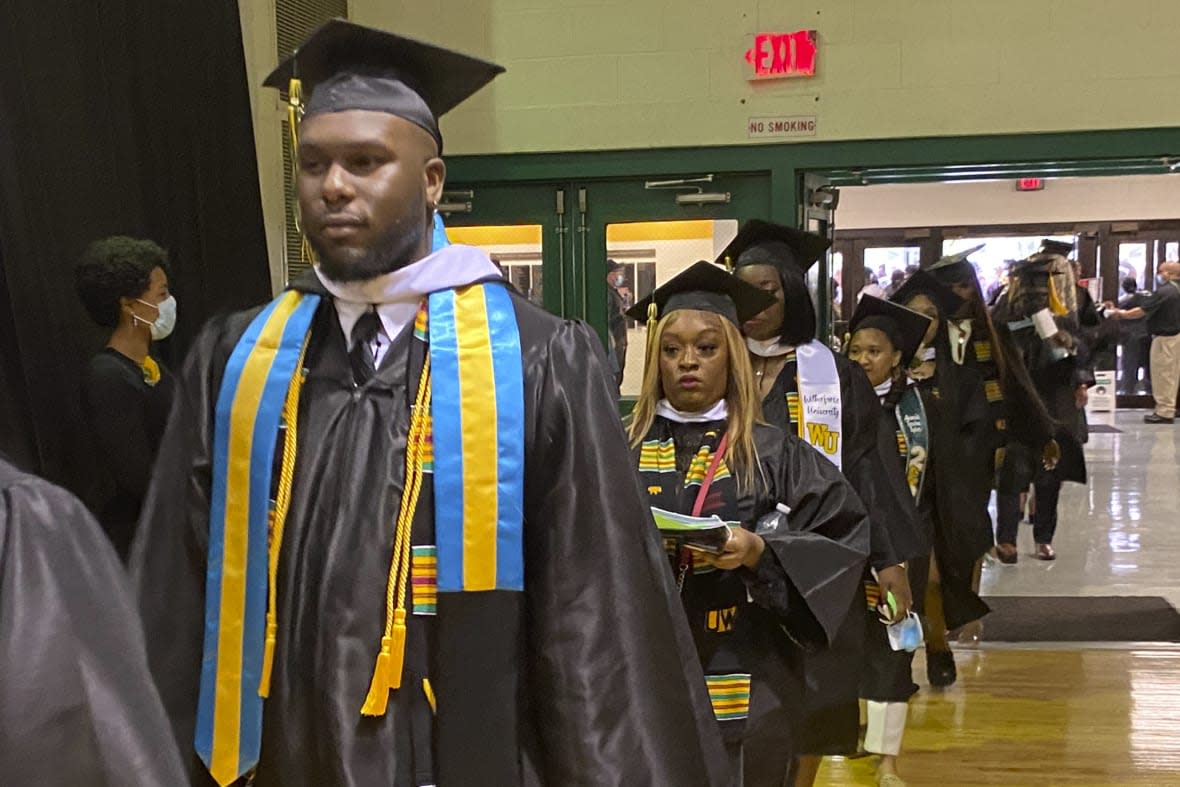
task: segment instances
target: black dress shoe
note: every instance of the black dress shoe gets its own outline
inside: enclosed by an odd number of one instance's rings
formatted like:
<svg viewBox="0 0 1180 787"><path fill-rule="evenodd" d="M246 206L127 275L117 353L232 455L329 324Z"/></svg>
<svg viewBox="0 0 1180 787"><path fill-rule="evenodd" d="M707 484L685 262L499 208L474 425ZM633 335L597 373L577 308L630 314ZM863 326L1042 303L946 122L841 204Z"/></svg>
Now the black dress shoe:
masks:
<svg viewBox="0 0 1180 787"><path fill-rule="evenodd" d="M1155 413L1152 413L1144 416L1144 423L1149 424L1170 424L1174 423L1174 418L1169 418L1161 416Z"/></svg>
<svg viewBox="0 0 1180 787"><path fill-rule="evenodd" d="M954 660L953 654L950 650L942 651L932 651L928 650L926 655L927 663L927 675L929 683L935 687L947 687L953 685L957 678L957 672Z"/></svg>

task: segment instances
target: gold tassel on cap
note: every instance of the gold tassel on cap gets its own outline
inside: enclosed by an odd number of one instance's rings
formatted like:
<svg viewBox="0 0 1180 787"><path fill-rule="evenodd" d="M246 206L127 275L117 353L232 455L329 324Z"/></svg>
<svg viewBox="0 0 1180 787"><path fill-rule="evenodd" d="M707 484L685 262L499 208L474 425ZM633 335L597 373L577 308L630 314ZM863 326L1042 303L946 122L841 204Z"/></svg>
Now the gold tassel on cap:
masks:
<svg viewBox="0 0 1180 787"><path fill-rule="evenodd" d="M289 81L287 114L288 126L288 136L290 148L290 157L294 174L298 172L298 128L303 112L302 89L301 79L293 78ZM295 226L301 237L300 256L302 262L311 264L314 260L314 252L302 230L302 222L297 200L293 208Z"/></svg>

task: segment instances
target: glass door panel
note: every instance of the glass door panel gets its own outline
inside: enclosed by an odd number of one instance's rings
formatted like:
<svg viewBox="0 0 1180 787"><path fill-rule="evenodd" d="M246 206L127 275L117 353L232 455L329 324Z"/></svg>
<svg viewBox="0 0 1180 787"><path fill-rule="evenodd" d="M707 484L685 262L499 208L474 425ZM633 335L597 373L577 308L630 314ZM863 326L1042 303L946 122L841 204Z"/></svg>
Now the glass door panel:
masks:
<svg viewBox="0 0 1180 787"><path fill-rule="evenodd" d="M1119 280L1129 277L1134 278L1140 288L1147 289L1154 289L1151 285L1151 276L1149 272L1147 242L1120 242L1118 249L1119 271Z"/></svg>
<svg viewBox="0 0 1180 787"><path fill-rule="evenodd" d="M539 224L515 225L456 226L448 229L448 236L452 243L475 246L484 250L498 266L506 279L525 295L530 301L540 306L544 306L543 226Z"/></svg>
<svg viewBox="0 0 1180 787"><path fill-rule="evenodd" d="M451 242L479 246L485 250L511 283L533 302L553 313L564 316L571 315L569 294L566 289L570 249L567 230L567 188L562 184L493 184L468 187L462 185L448 186L440 206Z"/></svg>

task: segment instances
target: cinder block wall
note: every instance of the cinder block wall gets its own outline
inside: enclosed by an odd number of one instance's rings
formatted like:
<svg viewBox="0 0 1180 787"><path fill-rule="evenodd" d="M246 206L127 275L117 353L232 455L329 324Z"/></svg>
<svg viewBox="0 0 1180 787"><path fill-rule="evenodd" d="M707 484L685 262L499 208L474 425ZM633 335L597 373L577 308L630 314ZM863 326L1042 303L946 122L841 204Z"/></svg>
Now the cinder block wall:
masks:
<svg viewBox="0 0 1180 787"><path fill-rule="evenodd" d="M1180 28L1180 2L1172 0L836 0L809 2L776 0L350 0L352 19L452 45L502 62L510 72L444 123L450 154L710 145L748 142L747 123L751 116L816 115L818 140L1125 128L1180 125L1180 58L1173 45ZM743 55L754 32L784 32L816 28L821 46L816 78L753 84L745 79Z"/></svg>

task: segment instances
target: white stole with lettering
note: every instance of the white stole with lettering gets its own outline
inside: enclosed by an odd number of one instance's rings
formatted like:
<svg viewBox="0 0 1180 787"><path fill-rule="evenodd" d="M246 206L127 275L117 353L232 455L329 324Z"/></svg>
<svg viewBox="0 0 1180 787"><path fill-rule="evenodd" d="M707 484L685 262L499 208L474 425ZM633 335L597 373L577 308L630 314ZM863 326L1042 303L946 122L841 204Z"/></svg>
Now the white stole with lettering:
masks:
<svg viewBox="0 0 1180 787"><path fill-rule="evenodd" d="M813 340L796 348L797 370L797 383L800 407L799 418L799 435L833 463L838 469L842 469L842 406L840 382L833 353L819 341Z"/></svg>

